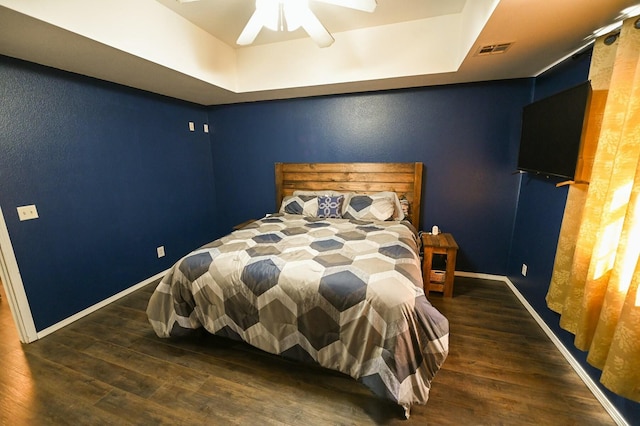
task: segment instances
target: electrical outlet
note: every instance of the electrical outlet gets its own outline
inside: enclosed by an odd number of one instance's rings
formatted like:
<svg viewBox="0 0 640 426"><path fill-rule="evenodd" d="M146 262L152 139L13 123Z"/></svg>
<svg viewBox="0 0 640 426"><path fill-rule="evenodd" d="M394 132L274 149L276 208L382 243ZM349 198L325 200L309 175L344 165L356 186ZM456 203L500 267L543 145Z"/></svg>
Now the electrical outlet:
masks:
<svg viewBox="0 0 640 426"><path fill-rule="evenodd" d="M193 122L189 122L188 127L189 125L189 129L191 132L195 131L195 123Z"/></svg>
<svg viewBox="0 0 640 426"><path fill-rule="evenodd" d="M209 125L205 123L203 126L203 130L205 133L209 133Z"/></svg>
<svg viewBox="0 0 640 426"><path fill-rule="evenodd" d="M160 258L165 256L165 250L164 246L160 246L158 247L157 248L157 257Z"/></svg>
<svg viewBox="0 0 640 426"><path fill-rule="evenodd" d="M37 219L39 216L35 205L27 205L25 206L17 207L18 216L20 221L30 220L33 219Z"/></svg>
<svg viewBox="0 0 640 426"><path fill-rule="evenodd" d="M528 269L528 266L527 265L523 263L522 265L521 274L526 277Z"/></svg>

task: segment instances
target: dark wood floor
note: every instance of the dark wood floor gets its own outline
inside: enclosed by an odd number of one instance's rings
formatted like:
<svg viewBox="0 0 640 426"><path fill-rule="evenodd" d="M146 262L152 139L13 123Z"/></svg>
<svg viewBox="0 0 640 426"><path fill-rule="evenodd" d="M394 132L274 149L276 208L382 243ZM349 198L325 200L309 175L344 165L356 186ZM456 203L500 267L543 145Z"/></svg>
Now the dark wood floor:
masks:
<svg viewBox="0 0 640 426"><path fill-rule="evenodd" d="M0 424L14 425L31 424L117 425L124 424L208 424L363 425L370 424L425 425L518 425L522 424L585 425L613 424L612 420L503 282L457 277L453 300L432 293L431 300L451 321L450 355L433 383L428 405L413 407L411 418L405 422L397 406L373 397L365 387L348 377L321 369L295 364L252 349L242 344L210 336L179 340L157 339L146 321L145 307L154 286L150 285L32 344L20 345L5 298L0 304Z"/></svg>

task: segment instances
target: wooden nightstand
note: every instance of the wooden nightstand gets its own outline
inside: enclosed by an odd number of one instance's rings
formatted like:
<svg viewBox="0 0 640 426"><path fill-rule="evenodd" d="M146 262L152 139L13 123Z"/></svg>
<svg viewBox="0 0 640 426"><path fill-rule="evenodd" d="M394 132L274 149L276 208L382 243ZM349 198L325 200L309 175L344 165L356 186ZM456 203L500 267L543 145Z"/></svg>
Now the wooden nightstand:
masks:
<svg viewBox="0 0 640 426"><path fill-rule="evenodd" d="M453 293L455 268L458 246L452 235L448 233L442 233L435 235L422 233L422 241L424 254L423 269L424 292L428 297L429 291L434 291L443 292L444 297L452 297ZM434 254L441 254L446 256L446 271L444 283L432 282L431 277L433 257Z"/></svg>

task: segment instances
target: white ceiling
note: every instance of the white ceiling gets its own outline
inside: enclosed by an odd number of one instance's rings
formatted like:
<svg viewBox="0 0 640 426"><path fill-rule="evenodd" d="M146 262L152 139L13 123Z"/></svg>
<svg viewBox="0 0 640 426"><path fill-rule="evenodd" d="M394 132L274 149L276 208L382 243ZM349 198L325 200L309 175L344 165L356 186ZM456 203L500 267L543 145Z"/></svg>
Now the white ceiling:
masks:
<svg viewBox="0 0 640 426"><path fill-rule="evenodd" d="M331 33L340 32L391 24L457 13L461 12L467 0L379 0L375 13L369 13L310 0L309 7ZM193 0L187 3L182 3L178 0L156 0L187 19L230 46L234 45L241 31L255 10L255 0ZM254 44L263 44L279 42L296 38L307 38L305 31L300 29L290 33L284 32L262 31Z"/></svg>
<svg viewBox="0 0 640 426"><path fill-rule="evenodd" d="M205 0L183 3L171 0L0 0L0 54L9 56L205 105L213 105L263 100L536 76L586 45L595 31L615 21L623 10L636 4L638 0L380 0L373 14L310 0L311 9L336 39L331 47L320 49L300 30L290 33L278 33L263 29L253 45L241 48L234 43L254 10L255 0ZM482 56L477 55L480 46L513 42L506 53Z"/></svg>

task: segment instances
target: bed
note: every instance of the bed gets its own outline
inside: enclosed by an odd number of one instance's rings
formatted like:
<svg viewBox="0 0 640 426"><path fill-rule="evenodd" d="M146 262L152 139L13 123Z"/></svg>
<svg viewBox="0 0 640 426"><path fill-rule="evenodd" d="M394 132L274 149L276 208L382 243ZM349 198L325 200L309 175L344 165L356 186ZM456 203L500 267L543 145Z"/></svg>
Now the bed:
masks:
<svg viewBox="0 0 640 426"><path fill-rule="evenodd" d="M202 328L213 334L243 341L264 351L302 362L311 362L349 375L362 383L376 395L403 406L407 419L412 405L427 403L432 380L448 354L449 322L427 301L423 289L417 233L420 219L422 163L275 163L276 208L274 212L196 250L179 260L165 275L150 298L146 314L158 337L181 336Z"/></svg>

